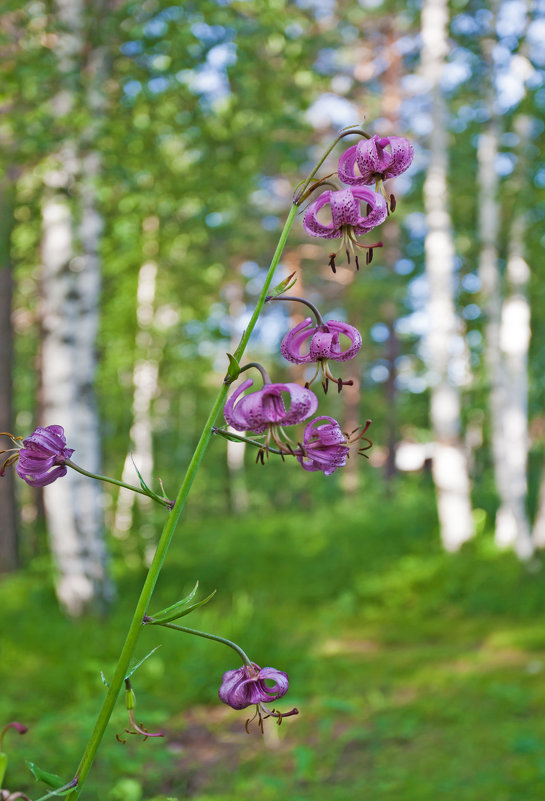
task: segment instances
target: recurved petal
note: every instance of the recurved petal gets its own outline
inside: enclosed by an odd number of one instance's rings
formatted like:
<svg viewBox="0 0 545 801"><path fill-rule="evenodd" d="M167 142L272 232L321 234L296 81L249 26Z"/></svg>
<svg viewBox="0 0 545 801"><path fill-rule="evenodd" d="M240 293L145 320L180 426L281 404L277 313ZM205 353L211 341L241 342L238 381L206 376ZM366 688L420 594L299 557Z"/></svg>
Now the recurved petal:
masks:
<svg viewBox="0 0 545 801"><path fill-rule="evenodd" d="M237 400L244 391L253 385L253 380L249 378L236 388L226 402L224 408L224 416L227 423L237 430L242 431L249 430L248 422L241 406L241 400L237 405Z"/></svg>
<svg viewBox="0 0 545 801"><path fill-rule="evenodd" d="M37 427L30 437L23 441L24 447L31 447L40 448L52 453L61 454L66 445L66 440L64 434L64 429L60 426L53 425L46 427Z"/></svg>
<svg viewBox="0 0 545 801"><path fill-rule="evenodd" d="M360 211L359 204L355 197L351 188L345 188L338 191L332 191L330 194L330 199L332 218L332 224L334 229L339 230L344 225L356 225L360 217Z"/></svg>
<svg viewBox="0 0 545 801"><path fill-rule="evenodd" d="M255 684L259 670L258 665L252 665L255 669L255 675L251 678L252 670L247 666L228 671L223 674L222 683L219 689L218 695L221 701L235 709L242 709L254 702L250 699L252 694L248 684L252 682Z"/></svg>
<svg viewBox="0 0 545 801"><path fill-rule="evenodd" d="M325 223L321 222L317 217L318 213L325 205L330 204L330 199L333 191L327 190L320 194L318 198L310 204L303 219L303 226L305 230L309 235L328 239L333 238L337 238L341 236L340 230L334 226L333 222Z"/></svg>
<svg viewBox="0 0 545 801"><path fill-rule="evenodd" d="M357 144L346 150L340 157L338 165L338 175L340 180L344 183L350 185L362 185L372 183L374 179L372 174L368 172L364 175L355 172L356 161L357 157Z"/></svg>
<svg viewBox="0 0 545 801"><path fill-rule="evenodd" d="M361 348L362 342L362 337L358 329L347 323L336 321L328 321L327 326L330 330L336 333L337 335L344 334L350 341L350 346L344 351L340 351L340 344L337 351L337 345L332 345L332 352L329 358L339 361L346 361L355 357ZM338 336L336 341L338 344Z"/></svg>
<svg viewBox="0 0 545 801"><path fill-rule="evenodd" d="M283 420L279 421L282 425L294 425L306 419L316 411L318 407L318 400L315 394L311 390L294 383L288 383L283 385L277 385L284 388L290 394L290 406Z"/></svg>
<svg viewBox="0 0 545 801"><path fill-rule="evenodd" d="M289 679L287 673L271 667L264 667L259 672L259 678L262 689L267 696L261 700L275 700L285 695L289 688ZM265 680L274 682L274 686L270 687L265 684Z"/></svg>
<svg viewBox="0 0 545 801"><path fill-rule="evenodd" d="M358 223L353 227L356 234L363 234L368 232L383 222L386 218L388 214L388 210L386 202L383 196L365 187L354 187L351 191L358 200L363 202L369 207L366 214L359 217Z"/></svg>
<svg viewBox="0 0 545 801"><path fill-rule="evenodd" d="M68 469L64 466L57 466L48 472L44 472L31 474L22 473L20 461L16 467L17 474L31 487L42 487L51 484L57 479L65 475Z"/></svg>
<svg viewBox="0 0 545 801"><path fill-rule="evenodd" d="M310 353L306 354L301 354L301 347L318 329L313 323L312 318L308 317L290 330L283 339L281 345L281 352L284 358L294 363L299 364L307 363L312 361Z"/></svg>
<svg viewBox="0 0 545 801"><path fill-rule="evenodd" d="M414 149L410 142L405 137L390 137L389 142L391 149L392 156L391 161L385 172L384 177L389 178L397 176L406 171L412 162L414 155Z"/></svg>

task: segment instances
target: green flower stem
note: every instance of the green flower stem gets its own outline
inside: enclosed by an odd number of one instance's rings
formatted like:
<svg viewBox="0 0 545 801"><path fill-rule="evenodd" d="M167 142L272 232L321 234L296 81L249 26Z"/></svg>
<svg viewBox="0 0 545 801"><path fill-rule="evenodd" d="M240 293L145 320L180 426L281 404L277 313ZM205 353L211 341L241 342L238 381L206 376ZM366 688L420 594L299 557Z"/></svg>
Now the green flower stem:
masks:
<svg viewBox="0 0 545 801"><path fill-rule="evenodd" d="M301 188L297 188L294 201L298 206L305 198L305 193L312 180L329 155L341 139L348 135L357 134L367 139L371 138L369 134L368 134L358 127L354 127L343 130L337 137L321 158L307 178L302 184Z"/></svg>
<svg viewBox="0 0 545 801"><path fill-rule="evenodd" d="M148 492L143 489L126 483L120 480L105 476L92 473L87 471L68 459L63 463L67 466L79 473L85 476L131 490L157 501L168 508L172 508L172 501L165 497L157 495L158 494Z"/></svg>
<svg viewBox="0 0 545 801"><path fill-rule="evenodd" d="M296 450L291 454L287 451L282 451L276 448L270 447L266 447L263 443L251 438L242 436L220 428L214 427L213 433L219 435L228 440L235 440L238 442L246 443L257 447L261 449L265 449L267 452L283 455L304 455L303 453L298 454Z"/></svg>
<svg viewBox="0 0 545 801"><path fill-rule="evenodd" d="M213 405L184 477L174 506L166 521L144 584L113 676L93 731L84 753L76 774L78 785L67 797L68 801L76 801L96 755L115 705L120 690L124 682L132 655L137 643L149 603L188 494L213 432L213 426L225 402L232 378L226 376ZM240 361L263 306L278 263L297 212L297 207L294 203L290 210L267 274L264 286L253 314L235 352L236 359Z"/></svg>
<svg viewBox="0 0 545 801"><path fill-rule="evenodd" d="M201 631L171 623L156 621L151 618L145 622L151 625L160 625L175 630L213 640L224 644L232 648L239 654L244 664L249 665L253 664L245 652L235 643L218 635L207 633Z"/></svg>

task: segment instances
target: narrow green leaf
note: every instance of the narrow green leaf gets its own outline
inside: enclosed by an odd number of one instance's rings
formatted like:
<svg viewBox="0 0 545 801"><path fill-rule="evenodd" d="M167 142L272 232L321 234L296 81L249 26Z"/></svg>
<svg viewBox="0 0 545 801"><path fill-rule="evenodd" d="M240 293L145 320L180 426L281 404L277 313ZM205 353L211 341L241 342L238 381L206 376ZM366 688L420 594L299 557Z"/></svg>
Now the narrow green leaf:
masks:
<svg viewBox="0 0 545 801"><path fill-rule="evenodd" d="M232 381L236 380L240 373L240 366L238 360L231 354L227 352L227 356L229 360L229 366L227 374Z"/></svg>
<svg viewBox="0 0 545 801"><path fill-rule="evenodd" d="M140 666L154 653L162 646L157 646L153 649L136 664L132 667L126 675L125 680L131 677Z"/></svg>
<svg viewBox="0 0 545 801"><path fill-rule="evenodd" d="M162 619L164 615L168 615L176 611L181 607L185 606L190 603L195 596L199 585L199 581L197 580L194 587L189 594L182 599L178 601L174 604L166 608L151 616L155 619Z"/></svg>
<svg viewBox="0 0 545 801"><path fill-rule="evenodd" d="M205 598L199 601L189 605L182 605L177 609L173 608L179 605L174 605L169 612L168 610L164 610L160 617L152 616L155 623L164 623L173 621L187 615L192 611L202 606L212 599L216 593L216 589Z"/></svg>
<svg viewBox="0 0 545 801"><path fill-rule="evenodd" d="M38 766L33 762L27 760L26 762L35 779L44 783L48 786L57 790L65 785L65 780L56 774L45 771Z"/></svg>
<svg viewBox="0 0 545 801"><path fill-rule="evenodd" d="M297 280L295 271L286 278L275 287L271 291L268 296L269 298L273 298L285 292L289 289L294 286Z"/></svg>
<svg viewBox="0 0 545 801"><path fill-rule="evenodd" d="M154 495L153 491L148 487L143 478L135 463L133 458L131 454L131 460L132 462L139 479L140 485L143 490L151 495Z"/></svg>

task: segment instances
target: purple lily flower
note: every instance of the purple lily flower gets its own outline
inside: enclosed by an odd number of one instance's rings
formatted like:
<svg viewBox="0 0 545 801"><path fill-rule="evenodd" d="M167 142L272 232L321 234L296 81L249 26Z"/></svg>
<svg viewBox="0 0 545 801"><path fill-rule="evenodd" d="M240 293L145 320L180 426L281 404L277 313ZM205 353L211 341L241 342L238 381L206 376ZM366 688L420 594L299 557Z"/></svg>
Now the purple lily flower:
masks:
<svg viewBox="0 0 545 801"><path fill-rule="evenodd" d="M304 216L303 225L308 235L329 239L342 238L341 246L336 252L331 254L329 264L335 273L335 258L341 249L345 249L349 264L351 252L355 257L356 266L359 270L359 262L354 249L355 247L367 250L366 263L371 261L373 248L382 246L382 242L371 244L362 244L355 240L357 236L368 233L386 219L388 212L387 205L382 195L364 187L356 187L335 191L327 190L321 193L317 199L310 204ZM323 222L318 219L318 214L326 205L330 206L331 222ZM366 203L366 214L361 214L361 202Z"/></svg>
<svg viewBox="0 0 545 801"><path fill-rule="evenodd" d="M51 425L46 427L38 427L31 436L23 441L23 446L19 452L19 460L16 467L16 473L32 487L43 487L53 482L66 474L67 470L65 463L73 454L75 450L66 447L66 441L63 427L56 425Z"/></svg>
<svg viewBox="0 0 545 801"><path fill-rule="evenodd" d="M339 424L333 417L322 416L316 418L307 425L303 437L303 446L306 454L297 455L297 459L304 469L310 471L322 471L326 476L330 475L340 467L345 466L349 451L348 441L341 429ZM316 427L314 426L321 421L328 421Z"/></svg>
<svg viewBox="0 0 545 801"><path fill-rule="evenodd" d="M314 325L312 318L308 317L292 329L283 339L281 345L281 352L285 359L297 364L305 364L317 362L317 369L313 377L305 386L310 386L321 368L322 374L322 384L327 392L328 380L336 381L340 392L344 384L353 385L353 380L344 382L340 379L335 379L331 373L327 364L328 358L337 361L346 361L355 357L361 348L362 342L361 334L355 327L345 323L331 320L326 323ZM345 350L341 350L339 337L342 333L350 340L350 346ZM301 353L301 347L310 338L310 345L308 354Z"/></svg>
<svg viewBox="0 0 545 801"><path fill-rule="evenodd" d="M224 674L218 694L221 701L237 710L244 709L253 704L257 705L254 717L258 716L258 725L263 733L263 720L271 716L276 718L279 725L283 718L299 714L297 707L286 713L281 713L266 706L266 702L271 702L285 695L289 687L288 675L284 672L271 667L260 668L257 664L251 663L240 668L228 671ZM250 722L250 718L246 722L247 733ZM267 681L272 682L273 686L268 686Z"/></svg>
<svg viewBox="0 0 545 801"><path fill-rule="evenodd" d="M284 672L271 667L261 668L253 662L251 665L245 665L241 668L228 671L224 674L218 694L221 701L234 709L239 710L246 708L250 705L273 701L284 696L289 688L289 682L288 675ZM266 680L274 682L274 686L270 687L266 684Z"/></svg>
<svg viewBox="0 0 545 801"><path fill-rule="evenodd" d="M408 140L402 137L382 137L375 135L369 140L363 139L353 146L347 149L340 157L338 168L338 176L342 182L353 186L368 185L380 180L385 180L400 175L410 166L414 155L414 149ZM359 173L354 170L357 165Z"/></svg>
<svg viewBox="0 0 545 801"><path fill-rule="evenodd" d="M253 379L246 379L233 393L226 403L224 409L225 418L228 424L239 431L253 431L257 433L263 433L272 427L296 424L306 419L316 411L318 404L317 398L313 392L294 383L277 384L266 383L261 390L252 393L238 400L241 394L248 388L253 385ZM291 404L287 410L281 393L288 393Z"/></svg>

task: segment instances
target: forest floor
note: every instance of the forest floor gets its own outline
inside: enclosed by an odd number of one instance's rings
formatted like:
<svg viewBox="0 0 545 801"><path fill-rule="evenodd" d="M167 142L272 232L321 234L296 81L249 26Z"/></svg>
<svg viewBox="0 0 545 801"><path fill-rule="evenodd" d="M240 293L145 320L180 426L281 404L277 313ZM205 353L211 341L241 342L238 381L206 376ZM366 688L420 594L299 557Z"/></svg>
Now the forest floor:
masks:
<svg viewBox="0 0 545 801"><path fill-rule="evenodd" d="M545 796L545 582L540 559L523 568L511 554L499 552L493 544L484 512L478 513L479 535L456 556L440 550L432 496L427 485L402 483L393 499L372 491L365 500L342 500L302 511L204 521L189 513L182 536L170 554L154 607L172 603L199 578L203 594L218 587L218 598L186 619L188 625L235 639L256 662L288 671L290 692L275 705L281 711L297 706L301 715L286 719L280 727L268 720L263 737L254 725L245 733L246 710L237 713L216 700L222 672L238 666L236 655L223 646L169 631L144 631L137 657L162 644L133 677L137 700L136 717L152 731L163 729L166 738L114 740L126 725L124 705L120 702L82 799L93 801L159 801L189 799L196 801L367 801L542 801ZM68 621L56 607L47 560L35 560L26 570L0 582L0 721L19 720L30 726L25 738L9 732L4 743L11 759L5 785L37 797L46 791L32 781L24 759L69 778L78 761L103 691L99 671L111 672L142 575L142 566L128 567L119 552L115 560L119 598L110 617ZM181 541L193 543L189 554Z"/></svg>

